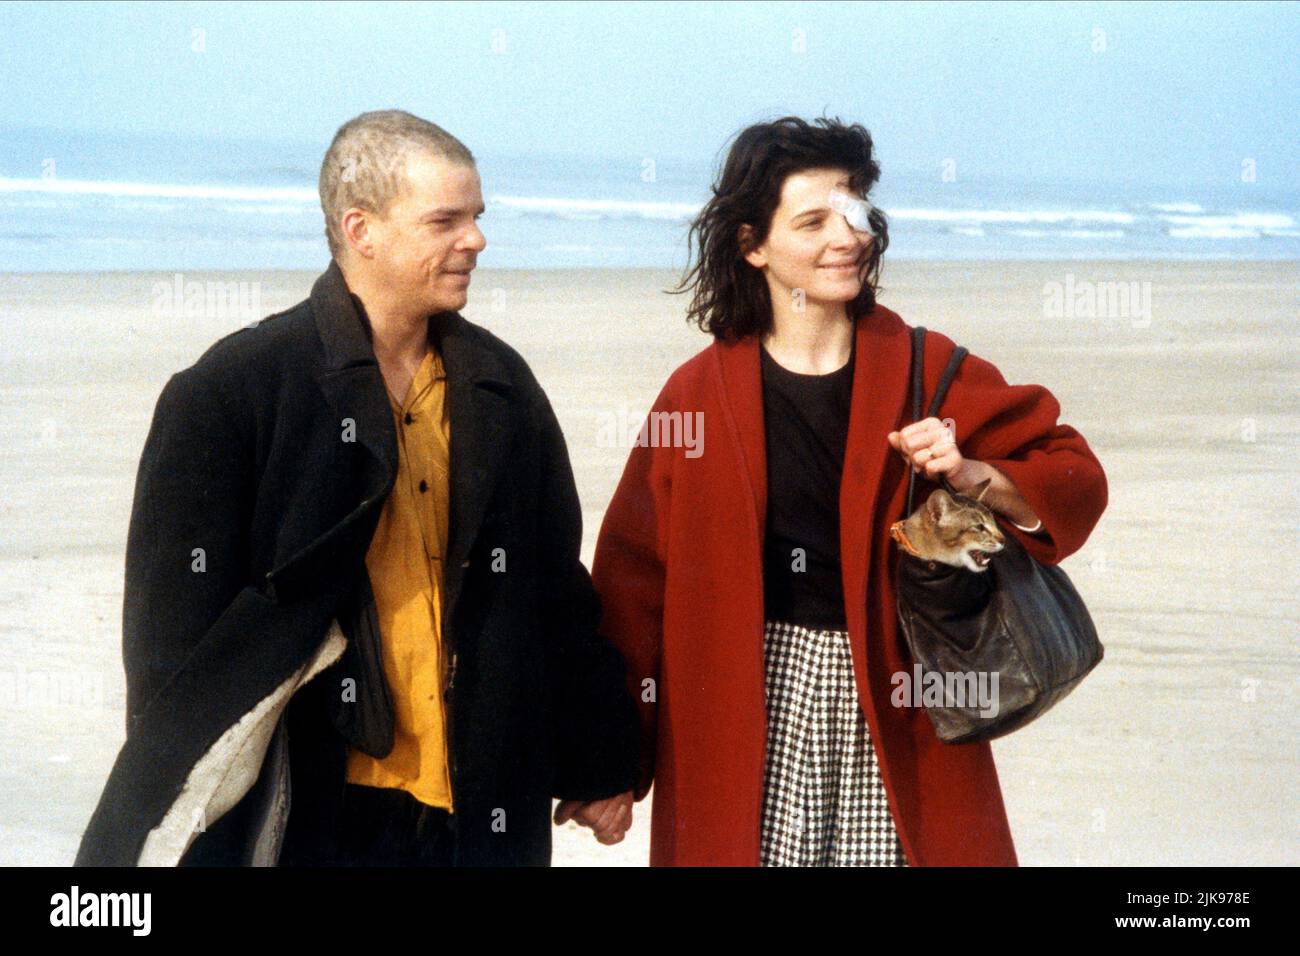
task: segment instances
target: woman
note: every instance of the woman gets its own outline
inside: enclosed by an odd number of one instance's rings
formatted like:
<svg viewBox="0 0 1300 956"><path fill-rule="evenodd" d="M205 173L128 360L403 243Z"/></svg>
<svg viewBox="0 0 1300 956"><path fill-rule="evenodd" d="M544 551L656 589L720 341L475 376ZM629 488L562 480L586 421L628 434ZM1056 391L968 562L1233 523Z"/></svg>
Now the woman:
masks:
<svg viewBox="0 0 1300 956"><path fill-rule="evenodd" d="M679 288L693 290L689 314L715 341L669 376L603 520L592 571L604 605L603 631L624 653L641 714L642 750L636 801L654 787L651 865L1017 865L989 743L941 744L922 709L891 706L892 676L912 667L897 624L889 524L903 516L908 466L918 473L919 501L945 476L960 491L990 479L984 500L1038 560L1054 565L1081 547L1107 504L1106 475L1081 435L1057 421L1059 403L1040 385L1009 386L993 364L968 354L939 412L956 434L937 419L908 420L909 325L876 302L876 285L888 235L885 217L865 200L880 176L869 133L862 126L789 117L743 130L730 150L717 185L691 230L697 260ZM925 392L931 396L955 343L933 331L926 337ZM688 415L704 429L690 450L668 439Z"/></svg>

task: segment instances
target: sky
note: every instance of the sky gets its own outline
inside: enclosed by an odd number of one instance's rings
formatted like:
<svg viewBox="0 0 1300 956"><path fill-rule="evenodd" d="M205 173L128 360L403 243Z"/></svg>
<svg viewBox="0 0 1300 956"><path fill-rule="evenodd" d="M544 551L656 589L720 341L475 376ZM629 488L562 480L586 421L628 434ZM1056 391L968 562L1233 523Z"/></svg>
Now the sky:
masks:
<svg viewBox="0 0 1300 956"><path fill-rule="evenodd" d="M433 120L480 152L629 155L711 161L743 125L785 114L838 116L867 125L894 170L925 174L950 161L964 174L1029 180L1205 182L1237 177L1244 159L1254 160L1260 182L1294 181L1300 155L1300 4L1084 3L650 3L333 4L322 3L0 4L0 126L321 143L322 149L342 121L367 109L399 107Z"/></svg>

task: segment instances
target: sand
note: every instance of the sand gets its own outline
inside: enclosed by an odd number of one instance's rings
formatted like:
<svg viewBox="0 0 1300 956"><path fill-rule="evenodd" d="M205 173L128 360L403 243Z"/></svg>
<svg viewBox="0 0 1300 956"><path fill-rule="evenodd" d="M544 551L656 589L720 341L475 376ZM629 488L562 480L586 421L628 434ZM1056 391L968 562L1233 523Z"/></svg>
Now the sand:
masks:
<svg viewBox="0 0 1300 956"><path fill-rule="evenodd" d="M1300 859L1296 830L1297 754L1297 518L1297 263L903 262L886 266L881 301L910 322L942 331L999 367L1011 383L1042 383L1060 399L1063 420L1084 433L1108 472L1111 504L1086 547L1063 563L1095 616L1107 658L1073 695L1038 722L992 745L1022 865L1295 865ZM223 333L304 298L313 273L186 274L185 281L242 282L258 314L192 317L166 309L172 274L0 275L0 528L0 699L7 707L0 738L0 865L68 864L124 735L120 631L123 555L137 460L161 385ZM613 416L642 416L670 371L709 342L682 319L684 299L662 293L677 277L658 271L484 271L476 274L466 313L520 349L548 391L566 433L585 512L585 561L627 454L602 431ZM556 831L556 865L645 865L648 853L648 800L623 844L604 848L574 824ZM1137 298L1118 314L1092 318L1052 306L1051 283L1072 302L1112 281L1136 282Z"/></svg>

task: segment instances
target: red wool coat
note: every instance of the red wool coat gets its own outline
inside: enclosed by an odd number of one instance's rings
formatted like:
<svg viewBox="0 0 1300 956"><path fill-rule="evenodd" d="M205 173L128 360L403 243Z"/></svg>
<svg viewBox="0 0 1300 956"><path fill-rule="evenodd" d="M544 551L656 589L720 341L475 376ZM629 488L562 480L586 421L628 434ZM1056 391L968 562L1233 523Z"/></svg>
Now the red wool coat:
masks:
<svg viewBox="0 0 1300 956"><path fill-rule="evenodd" d="M735 344L714 343L673 372L651 411L703 414L703 446L653 447L660 432L633 449L599 534L592 572L604 606L602 631L624 652L629 685L640 703L642 746L637 801L654 785L650 864L758 866L766 729L763 646L764 620L762 547L766 510L766 460L758 339L752 336ZM842 574L856 685L907 860L911 866L1018 865L989 742L954 745L939 742L923 709L890 706L891 674L911 669L910 657L898 626L893 582L896 553L887 527L904 515L907 467L885 437L911 421L906 392L910 362L910 327L893 311L880 306L858 319L849 431L840 492ZM1107 504L1107 477L1082 435L1058 421L1059 403L1040 385L1009 385L993 364L968 353L937 416L952 419L962 455L989 463L1007 475L1043 522L1032 536L999 521L1040 562L1055 564L1082 547ZM927 334L924 366L927 405L955 343L933 330ZM918 503L937 486L917 476Z"/></svg>

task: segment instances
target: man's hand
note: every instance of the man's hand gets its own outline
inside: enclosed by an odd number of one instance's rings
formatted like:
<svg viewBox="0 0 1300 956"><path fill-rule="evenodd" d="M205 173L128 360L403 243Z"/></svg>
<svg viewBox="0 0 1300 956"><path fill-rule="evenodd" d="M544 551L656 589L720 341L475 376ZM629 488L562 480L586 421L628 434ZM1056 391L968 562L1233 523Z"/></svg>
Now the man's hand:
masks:
<svg viewBox="0 0 1300 956"><path fill-rule="evenodd" d="M629 790L614 797L587 802L577 801L562 801L557 808L554 817L554 824L560 825L572 819L579 824L592 828L599 843L612 845L622 841L632 822L633 792Z"/></svg>

